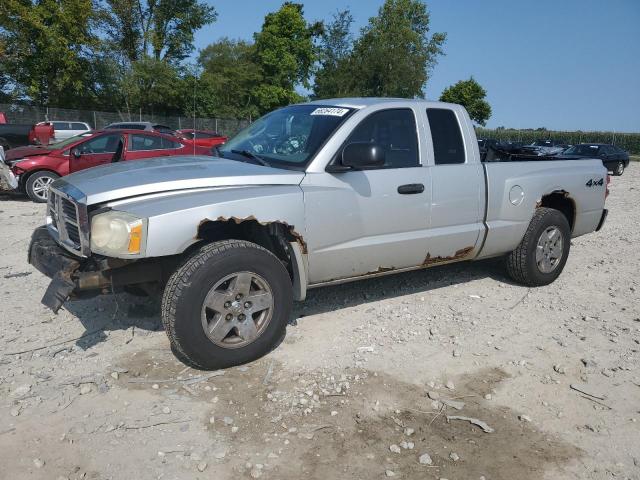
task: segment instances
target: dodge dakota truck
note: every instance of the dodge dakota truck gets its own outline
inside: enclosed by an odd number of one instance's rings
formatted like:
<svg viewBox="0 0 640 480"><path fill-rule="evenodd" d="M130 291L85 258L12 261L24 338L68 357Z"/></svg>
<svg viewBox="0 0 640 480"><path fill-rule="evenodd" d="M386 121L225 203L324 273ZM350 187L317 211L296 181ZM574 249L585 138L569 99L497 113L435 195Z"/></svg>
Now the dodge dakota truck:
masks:
<svg viewBox="0 0 640 480"><path fill-rule="evenodd" d="M125 162L94 168L56 180L49 191L46 225L34 231L28 261L52 280L41 301L56 312L70 298L121 291L162 295L161 316L174 352L183 361L204 369L217 369L248 362L268 353L283 338L294 300L302 301L310 288L462 261L503 257L509 276L526 286L543 286L555 281L565 266L572 238L600 229L607 216L608 173L599 159L561 160L513 160L481 162L472 122L462 106L419 100L356 98L313 102L285 107L260 118L217 150L218 158L191 156Z"/></svg>

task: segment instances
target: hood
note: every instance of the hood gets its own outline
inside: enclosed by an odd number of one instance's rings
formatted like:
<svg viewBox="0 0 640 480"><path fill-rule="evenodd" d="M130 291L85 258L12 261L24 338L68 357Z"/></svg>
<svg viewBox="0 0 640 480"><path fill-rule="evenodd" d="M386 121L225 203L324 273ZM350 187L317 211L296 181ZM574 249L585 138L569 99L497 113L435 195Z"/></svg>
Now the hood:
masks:
<svg viewBox="0 0 640 480"><path fill-rule="evenodd" d="M6 161L12 161L31 156L41 155L49 153L55 149L48 146L36 145L29 145L10 149L6 151Z"/></svg>
<svg viewBox="0 0 640 480"><path fill-rule="evenodd" d="M255 185L298 185L304 177L304 172L273 168L209 156L176 156L138 161L127 161L88 169L59 179L52 186L61 190L74 191L77 196L81 192L87 204L91 205L108 201L163 192L204 188Z"/></svg>

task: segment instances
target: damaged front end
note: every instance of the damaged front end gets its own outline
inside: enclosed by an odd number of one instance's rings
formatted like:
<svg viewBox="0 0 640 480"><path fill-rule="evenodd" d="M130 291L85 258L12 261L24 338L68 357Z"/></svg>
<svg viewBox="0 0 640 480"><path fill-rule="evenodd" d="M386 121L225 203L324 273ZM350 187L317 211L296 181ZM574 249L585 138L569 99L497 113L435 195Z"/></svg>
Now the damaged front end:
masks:
<svg viewBox="0 0 640 480"><path fill-rule="evenodd" d="M166 269L171 268L171 258L164 262L151 262L143 260L128 260L100 257L81 258L73 255L59 245L51 236L46 226L36 228L32 236L27 261L43 274L52 279L42 299L41 303L56 313L67 300L81 296L113 293L121 290L125 287L139 287L144 293L152 293L165 276Z"/></svg>

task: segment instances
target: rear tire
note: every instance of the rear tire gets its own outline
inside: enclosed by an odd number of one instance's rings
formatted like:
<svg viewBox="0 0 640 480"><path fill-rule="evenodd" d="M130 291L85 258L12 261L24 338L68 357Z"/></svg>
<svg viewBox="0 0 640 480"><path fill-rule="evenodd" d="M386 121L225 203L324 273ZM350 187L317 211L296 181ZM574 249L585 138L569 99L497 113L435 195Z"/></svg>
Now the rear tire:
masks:
<svg viewBox="0 0 640 480"><path fill-rule="evenodd" d="M285 333L292 306L292 285L288 272L278 258L266 249L250 242L238 240L225 240L203 246L190 257L171 275L164 292L162 302L162 320L174 351L180 360L203 369L221 369L253 361L270 352L281 340Z"/></svg>
<svg viewBox="0 0 640 480"><path fill-rule="evenodd" d="M29 176L24 184L25 186L25 191L31 200L37 203L46 203L48 199L48 190L51 183L61 177L55 173L48 171L38 171Z"/></svg>
<svg viewBox="0 0 640 480"><path fill-rule="evenodd" d="M549 208L537 208L522 240L516 249L507 256L506 262L508 274L516 281L528 286L541 286L550 284L560 275L566 263L570 248L570 240L571 234L569 224L566 218L560 211Z"/></svg>
<svg viewBox="0 0 640 480"><path fill-rule="evenodd" d="M613 175L616 176L620 176L624 173L625 167L624 162L617 162L619 163L615 164L613 171Z"/></svg>

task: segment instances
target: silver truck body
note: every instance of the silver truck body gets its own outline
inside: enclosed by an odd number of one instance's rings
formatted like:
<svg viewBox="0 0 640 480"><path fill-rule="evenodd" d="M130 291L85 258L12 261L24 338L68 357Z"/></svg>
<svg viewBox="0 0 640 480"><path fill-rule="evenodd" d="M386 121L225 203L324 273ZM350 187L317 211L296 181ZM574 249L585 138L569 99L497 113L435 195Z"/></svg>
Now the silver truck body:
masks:
<svg viewBox="0 0 640 480"><path fill-rule="evenodd" d="M458 105L416 100L372 99L325 100L317 104L356 109L324 144L303 172L206 157L176 157L124 163L89 169L58 180L53 186L54 204L49 206L48 226L52 235L77 257L90 257L88 211L99 206L130 213L145 220L144 249L137 255L122 257L130 259L163 257L181 254L200 239L197 234L202 223L255 220L262 225L287 225L296 241L290 242L295 264L294 294L297 299L304 299L307 288L450 262L499 256L514 250L521 241L534 212L549 195L562 196L573 204L572 233L573 238L594 231L603 217L605 190L603 183L591 187L586 184L606 178L607 173L600 160L566 160L481 163L476 137L467 112ZM330 173L325 169L357 125L374 111L397 108L412 109L416 120L420 166L409 168L376 169ZM435 165L427 108L449 109L455 113L463 138L466 160L463 164ZM52 219L60 210L55 200L64 197L77 204L80 242L68 241ZM400 196L398 186L423 183L423 193Z"/></svg>

